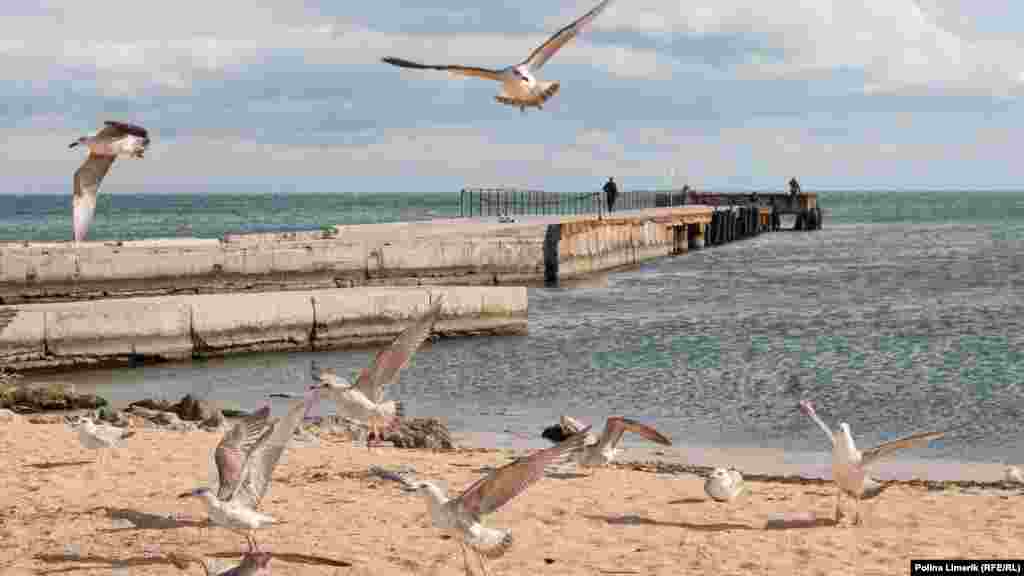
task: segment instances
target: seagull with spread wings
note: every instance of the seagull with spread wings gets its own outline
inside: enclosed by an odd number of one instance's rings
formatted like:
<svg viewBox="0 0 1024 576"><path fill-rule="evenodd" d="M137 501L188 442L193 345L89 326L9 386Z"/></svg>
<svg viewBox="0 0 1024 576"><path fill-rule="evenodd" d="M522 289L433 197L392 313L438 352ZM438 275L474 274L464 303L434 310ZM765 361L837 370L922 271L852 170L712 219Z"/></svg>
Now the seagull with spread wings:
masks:
<svg viewBox="0 0 1024 576"><path fill-rule="evenodd" d="M879 482L867 476L867 467L876 461L897 451L919 445L925 445L944 436L946 432L929 432L916 434L882 444L862 452L855 445L849 424L845 422L840 422L838 431L833 432L818 416L811 401L803 399L799 404L800 410L809 417L826 433L832 444L832 467L833 479L837 485L835 520L837 524L841 518L840 509L841 497L844 492L856 500L854 524L860 524L859 502L878 496L889 484Z"/></svg>
<svg viewBox="0 0 1024 576"><path fill-rule="evenodd" d="M270 484L271 474L301 421L319 396L319 390L309 390L302 399L293 403L283 418L269 420L270 408L266 406L241 420L225 434L214 451L214 489L203 487L180 494L180 498L201 497L207 506L210 522L245 534L251 549L259 550L253 535L254 530L276 522L275 518L256 511Z"/></svg>
<svg viewBox="0 0 1024 576"><path fill-rule="evenodd" d="M584 467L598 467L607 465L613 460L619 451L618 445L623 435L626 431L634 432L651 441L663 445L671 445L671 441L652 427L635 420L622 417L614 416L608 418L603 432L599 438L588 434L586 447L577 456L577 465ZM565 438L579 433L584 429L584 425L577 420L567 415L563 415L559 426L550 428L543 433L542 437L555 442L561 441Z"/></svg>
<svg viewBox="0 0 1024 576"><path fill-rule="evenodd" d="M333 369L320 369L314 360L311 366L312 376L316 383L314 389L320 389L329 398L335 401L339 414L366 423L374 437L380 439L380 430L386 428L397 418L402 417L403 411L401 401L384 401L385 389L396 381L402 369L406 367L417 350L430 335L434 325L440 316L443 300L440 296L424 314L399 334L389 347L377 353L371 365L360 372L353 386L338 376ZM367 448L371 445L367 436Z"/></svg>
<svg viewBox="0 0 1024 576"><path fill-rule="evenodd" d="M73 227L74 241L77 243L85 240L94 216L99 186L116 158L120 155L142 159L150 141L146 129L136 125L106 120L104 127L91 136L81 137L70 144L69 149L81 145L88 148L89 154L86 160L74 174L73 185Z"/></svg>
<svg viewBox="0 0 1024 576"><path fill-rule="evenodd" d="M556 445L519 459L494 470L471 485L457 498L449 498L442 487L430 481L410 481L394 475L388 477L401 482L407 489L417 491L426 501L433 525L447 532L458 540L462 549L466 573L471 574L467 548L475 553L483 572L487 574L484 557L495 558L502 556L514 542L511 531L482 526L482 517L497 510L545 476L545 469L549 466L557 465L573 457L582 450L589 426L579 433Z"/></svg>
<svg viewBox="0 0 1024 576"><path fill-rule="evenodd" d="M538 81L535 74L557 51L574 38L605 9L612 0L603 0L595 7L575 21L557 32L532 52L527 59L518 64L500 69L494 69L457 65L427 65L400 58L389 57L383 58L383 62L405 68L440 70L456 75L469 76L492 80L502 83L502 92L494 98L499 103L519 107L524 114L528 106L542 109L544 103L558 92L560 85L558 81Z"/></svg>

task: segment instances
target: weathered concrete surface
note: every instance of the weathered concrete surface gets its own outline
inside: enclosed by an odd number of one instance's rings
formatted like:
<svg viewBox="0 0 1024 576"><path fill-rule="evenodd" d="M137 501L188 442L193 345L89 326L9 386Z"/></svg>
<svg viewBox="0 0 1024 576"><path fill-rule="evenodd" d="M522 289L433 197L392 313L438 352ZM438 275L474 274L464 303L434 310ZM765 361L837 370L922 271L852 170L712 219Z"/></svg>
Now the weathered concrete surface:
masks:
<svg viewBox="0 0 1024 576"><path fill-rule="evenodd" d="M555 262L559 278L638 262L674 252L670 227L710 220L711 207L687 206L615 213L600 219L595 215L521 217L514 223L500 223L496 218L456 219L346 226L327 231L232 235L219 239L164 239L123 242L87 242L76 248L69 242L43 243L0 242L0 305L190 294L296 291L356 286L407 285L520 285L544 282L546 266ZM565 234L558 238L558 262L546 260L545 242L552 226L563 226Z"/></svg>
<svg viewBox="0 0 1024 576"><path fill-rule="evenodd" d="M0 331L0 364L11 369L63 368L87 365L113 365L275 350L304 350L361 346L389 341L425 311L433 299L443 295L445 301L435 331L446 336L481 334L521 334L527 331L528 296L526 287L359 287L354 288L268 293L148 297L87 302L29 304L3 308L19 311L11 323Z"/></svg>

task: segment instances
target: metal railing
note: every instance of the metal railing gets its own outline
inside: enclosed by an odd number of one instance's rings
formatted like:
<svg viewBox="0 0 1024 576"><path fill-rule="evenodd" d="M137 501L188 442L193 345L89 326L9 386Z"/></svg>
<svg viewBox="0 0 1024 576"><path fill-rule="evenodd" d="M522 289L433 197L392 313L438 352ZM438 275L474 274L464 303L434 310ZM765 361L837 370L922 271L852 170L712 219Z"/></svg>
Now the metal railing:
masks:
<svg viewBox="0 0 1024 576"><path fill-rule="evenodd" d="M608 212L605 192L569 193L549 192L511 188L463 188L460 193L460 217L486 216L545 215L558 215ZM665 191L649 190L633 190L619 192L614 205L614 210L633 210L659 207L680 206L693 203L682 190Z"/></svg>

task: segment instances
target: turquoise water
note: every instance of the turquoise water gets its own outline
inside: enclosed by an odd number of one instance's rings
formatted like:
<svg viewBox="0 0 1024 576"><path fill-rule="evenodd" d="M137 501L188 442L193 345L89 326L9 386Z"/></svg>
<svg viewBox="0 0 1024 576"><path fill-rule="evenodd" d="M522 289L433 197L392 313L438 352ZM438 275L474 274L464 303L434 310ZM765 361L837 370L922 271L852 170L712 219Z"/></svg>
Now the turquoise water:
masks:
<svg viewBox="0 0 1024 576"><path fill-rule="evenodd" d="M826 215L823 231L772 234L646 264L583 288L530 288L530 330L527 336L443 340L419 353L391 392L403 400L409 414L445 417L455 430L485 434L499 445L520 437L536 438L541 428L565 412L599 424L610 413L648 420L679 443L779 448L793 454L824 451L828 440L795 406L802 397L814 400L827 423L848 422L862 448L905 434L930 429L951 430L946 439L910 453L921 458L1024 462L1024 192L826 192L818 197ZM235 196L105 196L97 220L97 238L171 236L186 223L194 236L213 237L242 230L315 228L331 224L456 215L458 192L446 194ZM345 374L366 365L372 352L345 350L313 353L267 354L185 364L76 372L65 377L117 402L148 396L176 398L190 391L248 410L260 406L269 391L302 391L312 358ZM69 226L65 197L0 197L0 235L7 239L65 239Z"/></svg>
<svg viewBox="0 0 1024 576"><path fill-rule="evenodd" d="M156 195L99 194L96 218L89 234L92 240L114 240L186 236L215 239L228 233L317 229L334 225L422 219L432 217L451 217L459 215L459 191L448 193L385 193ZM1006 226L998 232L1011 236L1019 233L1024 222L1024 192L910 192L848 191L820 193L819 199L828 221L834 224L889 223L953 223L966 225L980 223ZM69 239L71 234L71 201L69 195L0 195L0 240L25 240L48 241Z"/></svg>

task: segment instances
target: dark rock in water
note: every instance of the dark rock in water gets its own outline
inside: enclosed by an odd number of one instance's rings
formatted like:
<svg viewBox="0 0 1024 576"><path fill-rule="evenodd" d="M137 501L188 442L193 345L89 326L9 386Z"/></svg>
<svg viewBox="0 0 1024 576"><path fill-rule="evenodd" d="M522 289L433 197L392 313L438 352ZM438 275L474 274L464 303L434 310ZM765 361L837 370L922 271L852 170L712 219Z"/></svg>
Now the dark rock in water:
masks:
<svg viewBox="0 0 1024 576"><path fill-rule="evenodd" d="M565 432L560 424L555 424L544 429L541 435L544 438L554 443L559 443L565 440L569 437Z"/></svg>
<svg viewBox="0 0 1024 576"><path fill-rule="evenodd" d="M4 388L0 391L0 408L10 408L18 412L25 413L56 410L91 409L96 409L107 405L107 400L91 394L77 394L70 388L62 384L49 384L48 385L16 386Z"/></svg>
<svg viewBox="0 0 1024 576"><path fill-rule="evenodd" d="M169 411L175 412L181 420L190 421L205 421L213 417L214 410L208 401L196 398L188 393L182 400L173 406Z"/></svg>
<svg viewBox="0 0 1024 576"><path fill-rule="evenodd" d="M216 429L222 426L225 421L225 416L220 410L213 410L209 417L208 417L202 421L201 426L205 428Z"/></svg>
<svg viewBox="0 0 1024 576"><path fill-rule="evenodd" d="M224 409L220 411L224 417L231 418L239 418L249 416L250 412L245 411L241 410L231 409Z"/></svg>
<svg viewBox="0 0 1024 576"><path fill-rule="evenodd" d="M399 420L396 425L383 432L383 440L392 442L396 448L454 449L454 445L447 426L437 418L415 418L407 420Z"/></svg>
<svg viewBox="0 0 1024 576"><path fill-rule="evenodd" d="M174 406L169 401L165 400L144 399L143 400L130 403L128 408L129 410L136 407L143 408L148 410L165 411L174 411Z"/></svg>

